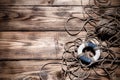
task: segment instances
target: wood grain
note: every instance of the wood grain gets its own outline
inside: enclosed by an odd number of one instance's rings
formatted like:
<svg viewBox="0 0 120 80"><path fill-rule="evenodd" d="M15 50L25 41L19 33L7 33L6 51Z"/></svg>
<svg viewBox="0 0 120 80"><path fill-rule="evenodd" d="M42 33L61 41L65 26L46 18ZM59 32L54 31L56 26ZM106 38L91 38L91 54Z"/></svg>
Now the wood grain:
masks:
<svg viewBox="0 0 120 80"><path fill-rule="evenodd" d="M46 60L42 61L4 61L0 62L0 75L1 73L0 78L2 80L30 80L26 78L30 78L30 79L34 80L34 78L36 78L35 80L39 80L39 76L42 75L44 77L44 80L60 80L60 75L58 75L58 72L61 71L61 65L59 64L50 64L46 66L43 70L44 71L40 71L41 67L45 64L49 62L51 63L52 61L52 63L61 62L60 60ZM92 72L91 77L98 78L98 80L108 80L107 78L103 77L94 76L96 75L94 74L96 73ZM117 71L116 69L116 73L115 73L118 79L119 79L120 72L119 74L120 69L119 67ZM102 73L103 72L98 69L95 69L98 71ZM47 79L45 79L46 76ZM65 79L68 80L70 79Z"/></svg>
<svg viewBox="0 0 120 80"><path fill-rule="evenodd" d="M61 66L57 64L53 65L49 65L45 67L45 71L43 72L44 73L40 72L41 67L45 64L49 62L59 62L55 60L52 60L54 61L48 60L46 61L21 61L15 62L17 61L8 62L10 61L6 62L7 61L3 62L0 62L0 72L1 76L0 74L0 79L5 80L30 80L28 79L24 79L30 77L37 78L37 80L39 80L38 78L41 73L42 76L42 74L49 80L50 77L51 79L52 77L47 76L49 75L54 75L52 74L56 72L54 71L59 71L61 68ZM46 77L49 77L49 78L48 78ZM32 80L34 80L33 78ZM46 80L46 79L43 79L45 80Z"/></svg>
<svg viewBox="0 0 120 80"><path fill-rule="evenodd" d="M82 0L82 4L81 4L81 0L25 0L27 1L21 0L1 0L0 3L0 5L63 5L61 6L65 5L88 5L89 0ZM115 6L120 4L119 1L120 0L110 0L112 1L112 5L116 5ZM94 4L93 1L95 0L90 0L90 4L93 5Z"/></svg>
<svg viewBox="0 0 120 80"><path fill-rule="evenodd" d="M47 65L49 66L45 67L44 71L40 71L41 67L45 64L49 62L61 62L62 53L64 52L64 46L66 42L75 40L76 38L81 37L82 39L85 38L86 32L82 31L79 35L72 37L65 32L65 28L64 27L65 23L70 16L82 18L81 19L88 17L85 13L83 16L84 11L83 10L83 4L84 6L88 5L89 0L82 0L82 4L80 0L0 0L0 80L40 80L40 74L43 79L44 80L61 80L61 76L60 72L61 68L61 65L57 64L51 65ZM84 23L85 22L78 22L74 23L79 26L72 26L75 24L70 24L71 27L68 29L75 33ZM120 1L118 0L110 0L112 1L111 5L115 7L120 5ZM120 80L120 67L118 67L115 74L117 78L114 80ZM96 78L101 78L98 80L108 80L107 78L103 77L96 77L94 73L90 76ZM116 52L120 52L120 48L113 48L112 50ZM107 7L106 12L112 11L116 8L108 8ZM86 25L87 29L93 29L90 25ZM90 5L94 5L93 0L90 0ZM120 60L120 56L118 53L117 56ZM96 68L97 71L102 72L101 70L97 69ZM94 16L94 14L90 13L90 14Z"/></svg>
<svg viewBox="0 0 120 80"><path fill-rule="evenodd" d="M85 38L86 32L82 31L79 35L72 37L65 32L49 31L51 32L0 32L0 59L29 59L27 60L32 59L61 59L62 54L64 51L64 45L66 42L75 40L77 37L81 37L82 39ZM114 50L119 52L120 50L119 48L115 49Z"/></svg>
<svg viewBox="0 0 120 80"><path fill-rule="evenodd" d="M66 32L0 32L0 59L7 59L5 58L10 59L8 58L17 59L34 58L38 59L40 58L49 59L62 58L59 56L63 53L64 49L64 44L68 41L74 40L77 38L75 37L79 37L79 36L83 38L84 37L86 33L84 32L80 33L79 35L74 37L69 36Z"/></svg>
<svg viewBox="0 0 120 80"><path fill-rule="evenodd" d="M55 30L59 31L61 30L65 30L64 26L66 21L67 21L68 17L69 19L71 15L74 17L80 17L78 18L83 19L85 15L87 18L87 15L82 13L85 13L83 12L83 8L81 7L48 7L32 6L13 6L11 7L7 6L5 7L1 7L0 10L0 22L1 20L0 25L0 31L4 31L17 30L29 30L27 31L32 30L36 31L43 30ZM70 30L78 30L79 27L82 27L80 26L79 25L83 25L84 22L82 22L76 21L76 25L78 25L78 26L71 27ZM88 24L86 27L90 27ZM70 24L72 25L75 23Z"/></svg>
<svg viewBox="0 0 120 80"><path fill-rule="evenodd" d="M77 17L81 19L84 19L88 17L88 15L84 13L83 7L79 6L67 6L55 7L33 6L1 6L0 9L0 31L12 31L10 30L15 31L15 30L18 31L41 31L45 30L49 31L53 30L57 31L61 31L65 30L64 26L68 19L69 18L73 17ZM77 20L73 21L70 25L69 23L69 30L74 30L72 31L80 29L80 27L82 27L85 22L86 21ZM102 11L102 14L106 13L104 14L106 14L112 11L113 13L115 9L116 8L107 8L107 11L106 8L104 13ZM88 11L89 14L93 16L98 16L92 13L92 12ZM86 26L88 29L92 29L92 27L90 25L86 25ZM88 9L89 11L89 8Z"/></svg>

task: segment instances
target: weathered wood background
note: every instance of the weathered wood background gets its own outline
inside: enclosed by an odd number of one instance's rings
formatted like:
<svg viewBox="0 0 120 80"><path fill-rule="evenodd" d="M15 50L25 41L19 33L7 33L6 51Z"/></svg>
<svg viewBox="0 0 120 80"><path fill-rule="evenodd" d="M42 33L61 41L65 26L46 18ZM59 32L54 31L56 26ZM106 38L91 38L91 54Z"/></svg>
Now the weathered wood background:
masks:
<svg viewBox="0 0 120 80"><path fill-rule="evenodd" d="M81 0L0 0L0 80L39 80L39 73L45 75L44 80L60 80L59 78L57 79L57 72L60 71L61 67L60 65L51 65L46 68L47 73L43 73L39 71L42 65L49 62L61 62L61 57L64 50L64 45L69 39L69 41L73 40L78 37L85 38L83 37L87 34L83 31L78 36L72 37L68 35L65 31L64 26L65 22L71 14L72 13L76 13L71 16L73 16L81 18L85 18L83 17L87 15L83 15L84 11L81 5L86 5L88 4L89 0L83 0L82 4L81 4ZM118 0L112 0L112 5L114 6L118 6L120 5L120 1ZM117 80L119 80L120 78L120 69L118 68L116 72ZM71 30L74 30L73 31L78 29L78 27L72 27ZM93 5L93 0L90 0L90 6L91 5ZM116 51L120 51L120 49L116 48L118 49L113 49ZM83 23L77 23L76 24L80 25ZM101 78L101 80L105 79L106 78Z"/></svg>

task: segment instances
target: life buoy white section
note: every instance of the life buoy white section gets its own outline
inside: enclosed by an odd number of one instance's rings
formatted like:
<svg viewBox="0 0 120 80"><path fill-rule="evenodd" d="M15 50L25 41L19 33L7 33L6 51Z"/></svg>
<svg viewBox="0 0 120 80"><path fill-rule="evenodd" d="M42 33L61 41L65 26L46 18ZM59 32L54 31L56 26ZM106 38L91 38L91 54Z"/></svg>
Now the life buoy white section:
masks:
<svg viewBox="0 0 120 80"><path fill-rule="evenodd" d="M98 60L100 56L100 52L102 52L100 50L96 50L95 52L96 54L97 55L93 56L94 61L97 61Z"/></svg>
<svg viewBox="0 0 120 80"><path fill-rule="evenodd" d="M80 59L82 59L83 61L88 61L89 60L90 63L90 60L91 60L91 63L92 61L97 61L99 58L100 57L101 50L98 48L97 45L91 42L84 42L84 43L82 43L79 47L77 51L79 56L80 55ZM84 56L83 50L85 47L90 47L93 48L93 50L95 51L95 55L93 57L89 58L86 57L86 56ZM85 59L84 57L86 57ZM87 59L89 59L87 60ZM97 49L96 48L97 48Z"/></svg>
<svg viewBox="0 0 120 80"><path fill-rule="evenodd" d="M80 55L84 52L82 52L85 47L86 47L85 44L86 43L82 43L79 47L77 53L78 51L78 55Z"/></svg>

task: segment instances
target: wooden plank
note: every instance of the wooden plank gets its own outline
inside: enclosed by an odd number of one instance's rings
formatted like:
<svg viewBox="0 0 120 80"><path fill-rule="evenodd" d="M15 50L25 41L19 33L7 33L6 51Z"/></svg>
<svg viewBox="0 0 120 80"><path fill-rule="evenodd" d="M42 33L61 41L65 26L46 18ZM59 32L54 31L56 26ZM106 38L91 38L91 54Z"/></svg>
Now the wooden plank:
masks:
<svg viewBox="0 0 120 80"><path fill-rule="evenodd" d="M84 5L88 5L89 1L89 0L82 0L82 4L81 4L81 0L25 0L27 1L21 0L1 0L0 3L0 5ZM112 1L112 5L119 5L119 3L120 5L119 0L110 0ZM90 0L90 3L92 5L94 0Z"/></svg>
<svg viewBox="0 0 120 80"><path fill-rule="evenodd" d="M62 55L64 48L64 44L68 41L76 39L77 36L73 37L69 36L66 32L56 32L52 31L50 32L0 32L0 59L24 59L29 58L33 59L31 58L38 59L50 59L61 58L60 56ZM86 32L83 32L79 34L78 37L80 36L81 37L85 37Z"/></svg>
<svg viewBox="0 0 120 80"><path fill-rule="evenodd" d="M21 6L15 6L11 7L7 6L8 7L4 7L0 8L0 22L1 20L0 27L1 25L0 31L5 30L3 31L8 30L37 30L35 31L40 30L65 30L64 26L65 24L65 23L70 16L71 15L75 17L79 17L79 18L83 19L84 16L88 16L86 15L81 14L83 13L83 8L81 7L43 7L37 6L39 7L33 6L27 6L29 7ZM70 29L73 30L78 30L79 27L78 26L83 24L85 22L80 23L80 22L77 23L76 21L77 25L76 23L77 26L73 26L75 27Z"/></svg>
<svg viewBox="0 0 120 80"><path fill-rule="evenodd" d="M59 32L55 31L51 31L49 32L0 32L0 59L29 59L27 60L32 59L61 59L62 54L64 51L64 45L66 42L75 40L77 37L81 37L82 39L85 38L86 32L84 32L82 31L79 35L75 36L73 36L73 37L67 34L67 32ZM113 49L117 52L118 51L119 53L120 49L118 47L117 49Z"/></svg>
<svg viewBox="0 0 120 80"><path fill-rule="evenodd" d="M41 76L44 77L44 79L42 80L60 80L61 76L59 74L58 76L58 72L60 74L61 69L61 65L59 64L50 64L46 66L43 70L44 71L40 71L41 67L45 64L49 62L55 63L58 62L62 62L59 60L46 60L44 61L8 61L0 62L0 75L1 73L0 78L2 80L28 80L27 78L34 80L34 78L36 78L35 80L39 80L39 75L43 75ZM94 75L96 74L92 71L92 74L89 76L95 78L100 78L97 80L108 80L108 79L104 77L99 77ZM119 67L116 71L115 75L118 77L118 80L119 80L119 79L120 72L119 74L120 69ZM98 69L95 70L100 72L98 73L102 73L102 71ZM45 79L46 76L47 79ZM70 79L65 79L68 80Z"/></svg>
<svg viewBox="0 0 120 80"><path fill-rule="evenodd" d="M45 61L29 61L31 62L27 61L25 61L15 62L17 61L13 62L15 61L9 62L10 61L6 62L0 62L0 72L1 76L0 74L0 79L5 80L28 80L24 78L35 76L33 78L37 77L36 78L40 75L40 70L43 65L49 62L59 62L55 60L53 61L49 60ZM49 65L46 67L45 68L45 72L41 74L46 74L46 75L47 80L49 79L47 77L50 77L47 75L51 75L56 71L58 71L62 68L60 68L61 66L57 64L53 65ZM55 71L54 69L55 67ZM38 78L37 80L39 80Z"/></svg>
<svg viewBox="0 0 120 80"><path fill-rule="evenodd" d="M73 17L77 17L81 19L87 18L88 16L84 11L82 7L80 6L76 6L60 7L48 7L32 6L3 6L1 7L0 8L0 31L6 31L15 30L20 31L18 30L26 31L35 30L33 31L46 30L54 30L58 31L65 30L65 27L64 29L65 24L68 19L69 18ZM68 28L71 30L78 30L85 22L86 21L77 20L79 19L74 19L72 23L72 20L70 24L68 25L72 26ZM107 12L111 12L110 11L114 12L115 9L113 8L109 8L105 11ZM91 29L91 26L90 25L86 25L87 28ZM91 12L88 13L92 14L90 15L97 16Z"/></svg>

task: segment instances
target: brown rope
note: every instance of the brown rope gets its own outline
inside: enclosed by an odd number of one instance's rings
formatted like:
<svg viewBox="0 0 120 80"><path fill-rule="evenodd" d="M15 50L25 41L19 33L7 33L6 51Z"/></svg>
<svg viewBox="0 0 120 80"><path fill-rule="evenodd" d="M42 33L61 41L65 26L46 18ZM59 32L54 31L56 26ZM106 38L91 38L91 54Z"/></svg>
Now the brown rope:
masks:
<svg viewBox="0 0 120 80"><path fill-rule="evenodd" d="M83 30L87 32L87 34L84 39L86 42L92 39L96 40L98 43L97 47L98 46L102 52L99 59L96 61L89 64L88 65L81 61L78 57L79 56L77 52L78 47L83 43L81 42L83 42L81 38L78 38L73 41L70 41L65 44L64 50L65 50L62 57L62 63L48 63L42 66L41 71L46 65L53 64L60 64L62 68L63 69L61 69L64 76L64 80L65 80L67 76L68 76L70 80L77 80L94 79L90 77L91 73L93 72L98 76L104 77L108 77L109 80L112 80L112 76L115 72L118 66L117 61L118 60L116 54L119 54L119 52L115 52L110 49L112 47L120 47L120 36L119 38L120 32L120 24L118 16L119 18L120 16L120 10L119 6L116 10L115 14L113 16L113 13L105 13L106 8L110 6L111 6L111 0L94 0L94 6L90 6L84 7L83 8L85 12L88 16L88 17L84 19L80 19L79 17L72 17L68 18L68 19L65 24L65 29L68 34L72 36L76 36L77 35ZM78 19L78 20L83 22L84 23L83 25L79 25L80 27L78 31L79 32L74 33L70 32L73 30L69 30L68 27L70 26L69 24L71 20L75 20L73 19ZM88 30L86 27L87 23L88 24L91 26L93 26L94 30ZM89 13L87 10L88 7L92 13L96 15L96 17ZM104 14L100 14L102 13L98 12L104 9ZM104 73L100 73L97 69L101 69ZM105 21L105 22L101 24L101 23L104 19ZM107 45L102 44L105 42ZM81 4L83 3L82 0L81 0ZM90 3L90 0L89 1Z"/></svg>

